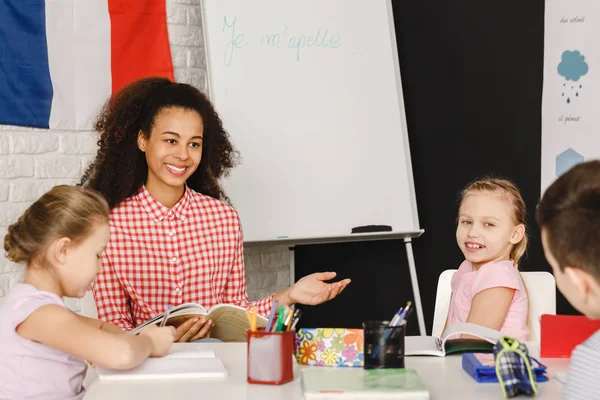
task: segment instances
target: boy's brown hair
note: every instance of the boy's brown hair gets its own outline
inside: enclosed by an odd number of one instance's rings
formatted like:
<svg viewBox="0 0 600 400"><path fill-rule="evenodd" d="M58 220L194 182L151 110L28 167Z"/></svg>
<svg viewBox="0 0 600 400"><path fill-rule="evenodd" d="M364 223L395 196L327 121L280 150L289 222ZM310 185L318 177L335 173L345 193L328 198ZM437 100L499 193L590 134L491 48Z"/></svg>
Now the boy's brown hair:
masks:
<svg viewBox="0 0 600 400"><path fill-rule="evenodd" d="M546 232L549 249L563 272L565 267L574 267L584 270L600 281L600 160L595 160L582 163L577 165L561 176L546 190L538 206L536 214L536 219L541 229Z"/></svg>

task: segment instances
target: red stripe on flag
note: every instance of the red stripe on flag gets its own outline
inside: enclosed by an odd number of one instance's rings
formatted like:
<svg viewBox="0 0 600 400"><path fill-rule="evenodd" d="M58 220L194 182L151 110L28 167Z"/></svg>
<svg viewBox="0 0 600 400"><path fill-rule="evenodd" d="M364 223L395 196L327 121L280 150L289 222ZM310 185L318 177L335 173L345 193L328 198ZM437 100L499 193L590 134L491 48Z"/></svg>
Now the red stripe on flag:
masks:
<svg viewBox="0 0 600 400"><path fill-rule="evenodd" d="M112 92L115 93L129 83L138 79L151 76L159 76L174 80L172 61L168 37L165 0L108 0L109 11L111 22L111 58Z"/></svg>

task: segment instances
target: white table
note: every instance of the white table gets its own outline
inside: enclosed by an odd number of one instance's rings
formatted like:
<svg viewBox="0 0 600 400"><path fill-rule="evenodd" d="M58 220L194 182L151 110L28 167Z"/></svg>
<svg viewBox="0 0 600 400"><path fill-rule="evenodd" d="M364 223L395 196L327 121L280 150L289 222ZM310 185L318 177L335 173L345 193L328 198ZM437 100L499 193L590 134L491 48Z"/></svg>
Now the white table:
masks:
<svg viewBox="0 0 600 400"><path fill-rule="evenodd" d="M222 380L174 380L131 382L100 382L91 368L86 379L87 394L84 399L147 399L170 400L212 398L220 400L237 399L259 400L278 399L302 400L299 373L294 381L284 385L276 386L248 384L246 372L246 343L177 343L173 346L183 346L201 350L213 349L229 371L229 378ZM461 368L461 355L443 357L406 357L406 368L415 369L430 393L431 399L504 399L499 384L479 384ZM548 366L550 381L539 384L539 399L560 399L562 385L553 379L554 372L565 372L568 366L568 359L543 359L542 362ZM530 346L530 353L535 357L539 352L536 346Z"/></svg>

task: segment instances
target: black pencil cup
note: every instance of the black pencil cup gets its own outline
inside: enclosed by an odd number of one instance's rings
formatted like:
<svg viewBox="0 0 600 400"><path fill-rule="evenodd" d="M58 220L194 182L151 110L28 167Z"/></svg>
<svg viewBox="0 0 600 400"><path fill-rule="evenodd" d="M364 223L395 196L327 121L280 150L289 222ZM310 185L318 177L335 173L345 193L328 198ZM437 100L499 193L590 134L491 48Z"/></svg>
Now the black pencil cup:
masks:
<svg viewBox="0 0 600 400"><path fill-rule="evenodd" d="M406 320L400 326L389 327L389 321L369 321L363 322L364 338L364 369L404 368Z"/></svg>

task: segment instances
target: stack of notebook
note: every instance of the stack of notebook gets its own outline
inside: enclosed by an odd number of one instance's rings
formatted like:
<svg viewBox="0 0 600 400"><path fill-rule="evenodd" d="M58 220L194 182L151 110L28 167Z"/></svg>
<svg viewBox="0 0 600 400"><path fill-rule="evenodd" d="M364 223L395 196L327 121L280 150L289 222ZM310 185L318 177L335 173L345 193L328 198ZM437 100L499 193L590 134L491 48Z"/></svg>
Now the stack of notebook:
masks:
<svg viewBox="0 0 600 400"><path fill-rule="evenodd" d="M217 379L226 378L228 374L220 359L215 355L214 351L199 351L173 345L171 351L167 356L158 358L149 358L137 367L129 370L117 370L96 366L95 369L100 380L106 380L110 381L119 380L175 379Z"/></svg>

